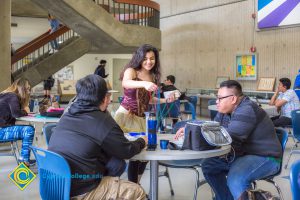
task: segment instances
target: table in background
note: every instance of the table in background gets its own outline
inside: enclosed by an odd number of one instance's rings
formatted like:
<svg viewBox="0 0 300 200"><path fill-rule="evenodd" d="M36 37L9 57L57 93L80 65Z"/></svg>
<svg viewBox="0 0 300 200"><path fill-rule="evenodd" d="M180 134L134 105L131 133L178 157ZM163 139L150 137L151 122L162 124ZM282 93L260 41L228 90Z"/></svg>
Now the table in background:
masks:
<svg viewBox="0 0 300 200"><path fill-rule="evenodd" d="M36 123L43 123L43 127L46 123L58 123L60 119L61 118L52 117L48 117L42 116L39 114L33 115L29 114L28 116L21 117L16 119L18 123L19 122L27 122L35 128L35 133L37 132L36 125ZM37 136L35 136L35 140L38 141ZM41 132L42 134L42 131Z"/></svg>
<svg viewBox="0 0 300 200"><path fill-rule="evenodd" d="M131 160L146 160L150 161L150 188L151 192L150 197L151 200L157 200L158 198L158 161L165 160L183 160L198 159L214 157L219 156L226 154L230 152L231 146L229 145L221 147L223 148L213 150L201 151L183 150L185 151L177 150L161 150L159 146L159 140L162 139L167 139L171 141L175 140L173 139L174 135L170 134L158 134L158 145L156 150L154 151L147 151L144 149L138 154L134 156Z"/></svg>
<svg viewBox="0 0 300 200"><path fill-rule="evenodd" d="M265 110L270 117L273 116L275 116L277 112L276 109L276 107L274 106L272 106L268 104L261 104L261 108ZM217 106L215 105L209 105L208 108L209 110L218 111L217 108Z"/></svg>
<svg viewBox="0 0 300 200"><path fill-rule="evenodd" d="M55 123L59 122L60 118L52 117L48 117L42 116L39 114L35 115L30 115L18 118L17 117L17 121L25 121L31 123L37 122L42 123Z"/></svg>

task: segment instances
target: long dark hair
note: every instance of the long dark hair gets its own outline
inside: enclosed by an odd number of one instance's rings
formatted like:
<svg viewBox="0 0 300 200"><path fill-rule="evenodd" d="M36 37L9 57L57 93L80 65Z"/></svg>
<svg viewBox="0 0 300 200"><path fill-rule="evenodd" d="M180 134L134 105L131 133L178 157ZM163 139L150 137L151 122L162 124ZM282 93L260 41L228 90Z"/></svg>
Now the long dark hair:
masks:
<svg viewBox="0 0 300 200"><path fill-rule="evenodd" d="M138 70L142 68L142 64L147 53L152 51L155 55L155 64L153 68L152 68L150 72L154 75L154 80L156 84L160 83L161 72L160 71L160 65L159 54L158 50L154 47L148 44L143 44L145 45L140 46L133 55L131 60L130 61L124 68L120 75L120 79L122 82L124 74L124 73L128 68L132 68L136 70Z"/></svg>
<svg viewBox="0 0 300 200"><path fill-rule="evenodd" d="M8 88L1 92L1 94L8 93L15 93L18 97L20 102L21 108L24 108L29 105L30 93L30 88L31 90L30 84L28 80L28 79L22 77L14 81Z"/></svg>

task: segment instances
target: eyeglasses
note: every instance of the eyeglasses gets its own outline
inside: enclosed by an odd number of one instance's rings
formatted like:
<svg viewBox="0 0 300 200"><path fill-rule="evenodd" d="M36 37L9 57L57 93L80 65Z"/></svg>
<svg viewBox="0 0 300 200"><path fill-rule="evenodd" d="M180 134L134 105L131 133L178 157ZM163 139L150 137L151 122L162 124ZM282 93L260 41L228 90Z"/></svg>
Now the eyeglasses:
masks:
<svg viewBox="0 0 300 200"><path fill-rule="evenodd" d="M228 96L219 97L218 95L216 101L220 101L219 102L223 99L233 96L235 95L226 95Z"/></svg>

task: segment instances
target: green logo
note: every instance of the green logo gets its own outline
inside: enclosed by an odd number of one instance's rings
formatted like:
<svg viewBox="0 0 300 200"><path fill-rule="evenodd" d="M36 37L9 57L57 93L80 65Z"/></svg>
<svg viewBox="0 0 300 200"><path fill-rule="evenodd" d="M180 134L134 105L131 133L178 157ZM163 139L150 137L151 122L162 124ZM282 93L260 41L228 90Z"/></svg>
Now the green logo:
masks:
<svg viewBox="0 0 300 200"><path fill-rule="evenodd" d="M12 181L19 189L23 191L36 177L36 175L23 163L19 164L8 176Z"/></svg>

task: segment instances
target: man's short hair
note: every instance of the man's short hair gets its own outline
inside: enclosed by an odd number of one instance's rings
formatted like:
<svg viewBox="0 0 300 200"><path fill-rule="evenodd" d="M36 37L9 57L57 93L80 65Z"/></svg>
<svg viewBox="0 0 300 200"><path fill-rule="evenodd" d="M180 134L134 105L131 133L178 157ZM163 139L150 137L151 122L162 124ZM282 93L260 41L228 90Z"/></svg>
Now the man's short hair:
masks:
<svg viewBox="0 0 300 200"><path fill-rule="evenodd" d="M108 62L105 60L100 60L100 64L106 64Z"/></svg>
<svg viewBox="0 0 300 200"><path fill-rule="evenodd" d="M169 75L165 78L167 78L167 80L171 81L172 84L175 84L175 76L171 75Z"/></svg>
<svg viewBox="0 0 300 200"><path fill-rule="evenodd" d="M106 82L102 77L94 74L91 74L77 81L76 86L77 100L82 100L87 102L93 105L99 106L104 99L106 94L107 94L108 90Z"/></svg>
<svg viewBox="0 0 300 200"><path fill-rule="evenodd" d="M285 88L286 86L286 89L290 89L291 83L291 82L289 78L282 78L278 81L280 81Z"/></svg>
<svg viewBox="0 0 300 200"><path fill-rule="evenodd" d="M232 89L234 89L234 92L236 96L241 96L243 95L242 88L242 87L239 82L238 82L234 80L227 80L225 81L220 84L220 88L224 87Z"/></svg>

